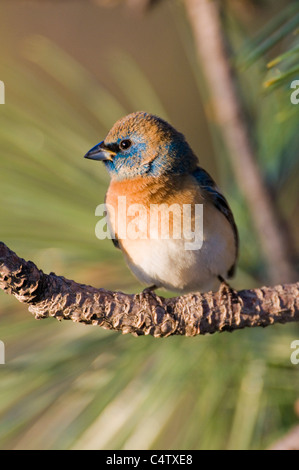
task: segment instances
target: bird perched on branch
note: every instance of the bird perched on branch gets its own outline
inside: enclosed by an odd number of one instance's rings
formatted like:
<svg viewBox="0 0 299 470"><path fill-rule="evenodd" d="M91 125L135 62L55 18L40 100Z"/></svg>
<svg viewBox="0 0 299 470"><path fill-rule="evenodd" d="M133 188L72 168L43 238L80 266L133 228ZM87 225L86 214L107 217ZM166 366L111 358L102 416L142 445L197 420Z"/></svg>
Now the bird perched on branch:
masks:
<svg viewBox="0 0 299 470"><path fill-rule="evenodd" d="M226 200L209 174L198 165L198 160L183 135L173 128L170 124L158 117L144 112L137 112L124 117L116 122L104 140L92 148L84 157L91 159L103 161L111 177L111 182L106 195L106 203L108 222L115 246L122 250L128 265L137 278L151 289L163 287L169 290L182 293L200 291L216 290L221 282L229 278L234 274L238 252L238 233L232 212Z"/></svg>

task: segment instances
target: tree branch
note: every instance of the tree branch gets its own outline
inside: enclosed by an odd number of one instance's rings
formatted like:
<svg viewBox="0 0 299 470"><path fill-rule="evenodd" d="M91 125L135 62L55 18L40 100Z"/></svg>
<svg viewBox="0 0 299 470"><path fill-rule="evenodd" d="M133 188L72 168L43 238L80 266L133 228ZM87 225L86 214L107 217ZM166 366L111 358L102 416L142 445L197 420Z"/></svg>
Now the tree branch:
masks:
<svg viewBox="0 0 299 470"><path fill-rule="evenodd" d="M225 47L226 42L223 31L220 15L221 2L217 0L184 0L186 9L193 32L196 47L200 63L208 88L213 116L221 131L228 152L238 185L246 200L267 262L269 277L274 284L283 281L292 282L296 279L296 273L292 266L291 258L288 248L290 244L284 233L277 209L259 169L256 160L247 123L244 116L231 64L231 59Z"/></svg>
<svg viewBox="0 0 299 470"><path fill-rule="evenodd" d="M37 320L51 316L61 320L68 320L101 326L106 329L119 330L125 333L131 333L136 336L149 334L155 337L164 337L172 335L184 335L188 336L240 329L245 327L266 326L276 323L283 323L299 321L299 283L235 292L226 288L221 289L216 293L192 294L166 299L153 293L144 293L132 295L100 289L78 283L53 273L45 274L32 262L20 258L0 241L0 288L9 294L13 295L21 302L29 304L29 310Z"/></svg>

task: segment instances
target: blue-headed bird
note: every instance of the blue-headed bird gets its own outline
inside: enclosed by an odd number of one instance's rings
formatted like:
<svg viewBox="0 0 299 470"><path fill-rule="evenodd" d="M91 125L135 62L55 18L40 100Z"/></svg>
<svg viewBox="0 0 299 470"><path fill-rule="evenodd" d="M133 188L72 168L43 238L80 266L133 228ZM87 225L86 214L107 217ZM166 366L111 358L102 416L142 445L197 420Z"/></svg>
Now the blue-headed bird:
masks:
<svg viewBox="0 0 299 470"><path fill-rule="evenodd" d="M225 282L234 274L238 252L238 232L231 209L210 175L200 166L197 158L183 135L163 119L145 112L138 112L128 115L116 122L107 135L105 139L91 149L84 157L91 159L103 161L110 175L111 180L106 196L108 224L112 233L115 246L121 249L129 267L138 279L150 289L161 288L181 293L200 291L217 290L221 282ZM124 220L126 226L134 222L139 231L139 236L129 236L120 224L120 219ZM122 215L119 203L125 196L126 208L132 207L140 209L138 217L134 217L134 213ZM201 232L201 243L195 244L190 243L197 235L196 230ZM196 212L195 207L202 207L202 212ZM201 216L202 225L196 223ZM158 215L153 209L158 206ZM165 229L169 229L167 235L165 236ZM184 229L189 223L189 230Z"/></svg>

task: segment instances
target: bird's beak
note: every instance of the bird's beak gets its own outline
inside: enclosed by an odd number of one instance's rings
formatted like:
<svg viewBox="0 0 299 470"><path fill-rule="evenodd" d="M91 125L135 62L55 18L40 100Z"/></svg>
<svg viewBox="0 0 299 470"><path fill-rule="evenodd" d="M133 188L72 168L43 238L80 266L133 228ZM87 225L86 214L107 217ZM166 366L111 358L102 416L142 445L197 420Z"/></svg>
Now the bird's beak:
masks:
<svg viewBox="0 0 299 470"><path fill-rule="evenodd" d="M84 157L89 159L101 161L105 161L109 160L112 161L114 156L117 154L105 146L104 141L102 141L89 150Z"/></svg>

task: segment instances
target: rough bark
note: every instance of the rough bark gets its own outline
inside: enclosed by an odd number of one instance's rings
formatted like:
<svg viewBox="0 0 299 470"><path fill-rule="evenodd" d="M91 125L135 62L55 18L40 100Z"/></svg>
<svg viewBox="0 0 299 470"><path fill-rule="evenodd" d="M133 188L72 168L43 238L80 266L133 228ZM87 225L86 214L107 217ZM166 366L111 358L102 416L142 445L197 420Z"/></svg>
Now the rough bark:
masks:
<svg viewBox="0 0 299 470"><path fill-rule="evenodd" d="M120 292L113 292L77 283L51 273L46 275L32 262L20 258L0 241L0 288L20 301L29 305L29 311L38 319L46 318L50 316L58 319L97 325L107 329L118 330L138 336L150 334L156 337L164 337L172 335L184 335L188 336L240 329L247 327L266 326L276 323L283 323L299 321L299 283L247 290L236 292L224 287L216 293L192 294L166 299L153 293L144 293L131 295Z"/></svg>

